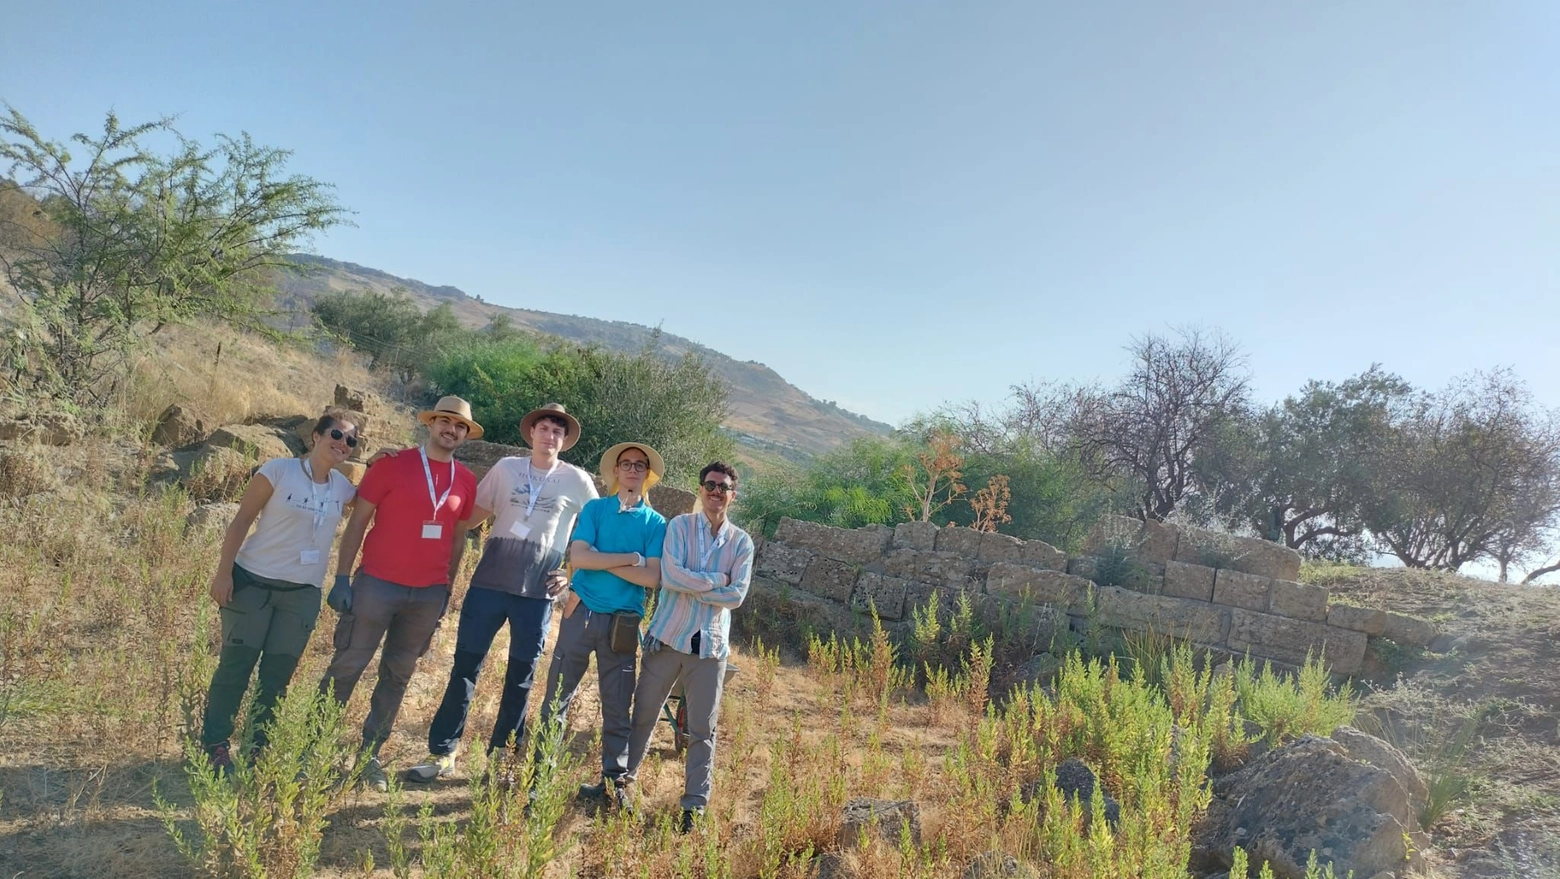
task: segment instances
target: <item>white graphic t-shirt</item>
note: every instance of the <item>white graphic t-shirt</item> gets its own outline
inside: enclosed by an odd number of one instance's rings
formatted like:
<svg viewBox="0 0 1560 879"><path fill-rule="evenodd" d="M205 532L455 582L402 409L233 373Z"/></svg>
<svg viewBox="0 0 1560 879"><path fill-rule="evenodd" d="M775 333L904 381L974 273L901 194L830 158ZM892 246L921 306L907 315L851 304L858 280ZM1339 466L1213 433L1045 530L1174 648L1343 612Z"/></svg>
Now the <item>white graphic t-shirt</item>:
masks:
<svg viewBox="0 0 1560 879"><path fill-rule="evenodd" d="M598 496L592 478L582 468L560 461L550 470L533 468L530 457L506 457L497 462L479 484L476 497L477 506L494 511L494 524L470 585L533 598L546 598L546 574L562 566L575 520L585 503Z"/></svg>
<svg viewBox="0 0 1560 879"><path fill-rule="evenodd" d="M273 487L272 496L261 510L254 530L241 547L235 559L237 564L253 574L286 582L319 586L323 582L332 544L345 506L353 500L357 491L342 473L332 470L327 484L315 483L307 471L305 458L278 458L269 460L259 467L256 478L264 477Z"/></svg>

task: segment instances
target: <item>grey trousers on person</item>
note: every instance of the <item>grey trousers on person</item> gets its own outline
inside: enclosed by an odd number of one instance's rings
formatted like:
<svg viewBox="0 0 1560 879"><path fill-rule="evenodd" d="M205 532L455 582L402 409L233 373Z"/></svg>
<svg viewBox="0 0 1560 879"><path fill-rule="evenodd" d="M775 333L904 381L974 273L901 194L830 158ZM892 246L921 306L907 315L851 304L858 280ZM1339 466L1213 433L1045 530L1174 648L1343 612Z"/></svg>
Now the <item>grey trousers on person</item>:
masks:
<svg viewBox="0 0 1560 879"><path fill-rule="evenodd" d="M353 582L351 611L340 616L334 634L334 656L321 682L320 692L330 689L339 703L345 705L383 639L384 645L368 714L363 727L364 748L375 754L391 733L408 685L420 657L426 653L448 605L450 593L447 585L414 588L391 583L359 571Z"/></svg>
<svg viewBox="0 0 1560 879"><path fill-rule="evenodd" d="M707 806L712 786L717 720L727 664L725 659L694 656L660 643L657 649L646 649L634 698L628 769L625 781L632 782L649 748L649 743L665 703L677 684L681 681L689 742L686 757L684 796L680 799L683 810L702 810Z"/></svg>
<svg viewBox="0 0 1560 879"><path fill-rule="evenodd" d="M596 656L602 714L602 772L605 779L618 781L626 774L628 765L631 701L634 695L637 652L617 653L611 647L612 614L591 612L581 603L569 617L562 619L545 683L546 697L539 721L544 728L550 722L565 723L567 712L586 672L592 653Z"/></svg>

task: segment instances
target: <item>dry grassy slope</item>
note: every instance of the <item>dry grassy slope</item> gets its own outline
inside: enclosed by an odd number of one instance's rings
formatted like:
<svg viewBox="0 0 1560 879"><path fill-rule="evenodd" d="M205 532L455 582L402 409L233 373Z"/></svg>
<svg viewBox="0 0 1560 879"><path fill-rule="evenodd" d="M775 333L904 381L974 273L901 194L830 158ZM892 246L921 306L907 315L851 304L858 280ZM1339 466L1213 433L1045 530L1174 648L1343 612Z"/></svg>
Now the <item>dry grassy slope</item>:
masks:
<svg viewBox="0 0 1560 879"><path fill-rule="evenodd" d="M660 351L674 357L690 352L700 354L730 386L731 413L725 425L739 435L748 446L773 452L810 455L827 451L855 436L887 432L890 427L808 396L764 364L739 361L684 338L664 333L660 338ZM384 292L403 290L422 307L431 308L447 302L463 322L474 327L485 326L495 315L507 314L519 325L574 341L600 344L616 350L638 351L649 341L654 330L639 324L506 307L478 301L455 287L436 287L369 268L319 257L299 256L298 260L312 270L307 274L283 279L283 307L304 311L315 297L326 291L373 290Z"/></svg>

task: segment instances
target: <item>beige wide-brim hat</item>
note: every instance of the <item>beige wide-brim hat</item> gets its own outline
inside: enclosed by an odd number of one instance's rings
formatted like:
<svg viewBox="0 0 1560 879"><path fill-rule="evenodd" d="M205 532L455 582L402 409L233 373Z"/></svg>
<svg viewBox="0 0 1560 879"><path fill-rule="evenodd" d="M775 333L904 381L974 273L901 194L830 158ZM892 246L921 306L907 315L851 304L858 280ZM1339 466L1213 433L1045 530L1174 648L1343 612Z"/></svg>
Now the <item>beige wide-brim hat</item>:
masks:
<svg viewBox="0 0 1560 879"><path fill-rule="evenodd" d="M479 439L484 433L483 427L472 419L470 404L462 398L452 395L440 398L433 409L420 412L417 417L425 425L430 425L435 417L442 415L462 421L468 426L467 439Z"/></svg>
<svg viewBox="0 0 1560 879"><path fill-rule="evenodd" d="M644 443L632 442L624 442L615 445L606 450L601 457L599 471L608 492L616 492L616 466L619 456L628 449L637 449L643 452L649 460L649 470L644 487L645 492L664 477L665 469L664 461L660 453Z"/></svg>
<svg viewBox="0 0 1560 879"><path fill-rule="evenodd" d="M575 445L581 436L581 426L577 419L565 411L565 407L558 403L549 403L528 413L521 420L519 426L522 440L529 445L531 430L537 421L544 417L557 418L567 422L566 436L561 446L561 451L567 451Z"/></svg>

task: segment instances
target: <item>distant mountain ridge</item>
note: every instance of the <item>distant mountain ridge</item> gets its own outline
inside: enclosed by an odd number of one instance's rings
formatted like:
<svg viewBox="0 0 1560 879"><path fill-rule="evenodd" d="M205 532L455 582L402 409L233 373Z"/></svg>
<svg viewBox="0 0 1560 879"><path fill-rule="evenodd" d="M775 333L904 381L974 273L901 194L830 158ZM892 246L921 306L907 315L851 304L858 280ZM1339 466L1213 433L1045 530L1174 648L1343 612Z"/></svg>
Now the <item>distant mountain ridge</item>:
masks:
<svg viewBox="0 0 1560 879"><path fill-rule="evenodd" d="M659 349L672 358L691 351L703 357L729 386L730 410L726 426L740 442L754 449L794 459L826 452L857 436L888 433L892 427L810 396L761 363L739 360L675 334L659 333ZM626 351L640 351L658 331L644 325L497 305L452 286L436 286L390 274L377 269L313 255L298 254L291 257L308 271L279 277L279 305L305 311L319 295L333 291L374 290L385 293L402 290L425 310L447 303L464 324L474 327L486 326L495 315L508 315L517 325L573 341Z"/></svg>

